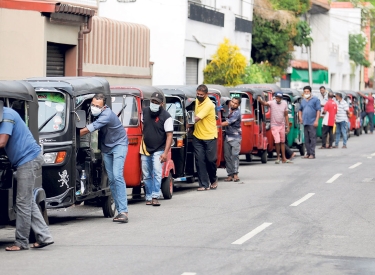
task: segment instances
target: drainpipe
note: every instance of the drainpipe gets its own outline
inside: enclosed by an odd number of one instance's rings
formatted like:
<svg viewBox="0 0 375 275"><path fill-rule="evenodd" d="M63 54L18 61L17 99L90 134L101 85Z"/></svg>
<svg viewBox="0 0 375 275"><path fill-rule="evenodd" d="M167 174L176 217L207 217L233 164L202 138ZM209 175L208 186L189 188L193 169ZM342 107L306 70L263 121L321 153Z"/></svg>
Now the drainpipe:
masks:
<svg viewBox="0 0 375 275"><path fill-rule="evenodd" d="M90 33L92 29L92 16L89 16L88 18L88 22L81 25L81 27L78 36L78 61L77 76L82 76L83 66L83 35L86 34Z"/></svg>

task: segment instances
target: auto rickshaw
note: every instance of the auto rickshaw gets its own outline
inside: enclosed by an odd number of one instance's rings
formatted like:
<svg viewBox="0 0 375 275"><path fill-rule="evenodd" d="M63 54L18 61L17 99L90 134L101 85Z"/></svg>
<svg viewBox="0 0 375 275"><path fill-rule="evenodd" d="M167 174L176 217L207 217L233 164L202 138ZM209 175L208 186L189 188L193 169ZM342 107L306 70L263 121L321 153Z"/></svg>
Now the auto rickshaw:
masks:
<svg viewBox="0 0 375 275"><path fill-rule="evenodd" d="M104 93L107 107L112 107L109 85L105 79L96 77L48 77L46 78L34 78L26 80L35 88L39 104L38 117L39 121L38 126L40 144L42 145L45 162L43 166L43 187L46 193L46 209L69 207L74 204L79 204L84 201L96 201L102 208L105 217L113 217L115 213L115 207L110 190L107 176L98 141L99 130L81 137L78 131L94 121L94 117L90 112L91 101L96 93ZM85 185L85 192L81 194L75 194L81 184ZM84 169L87 180L80 180Z"/></svg>
<svg viewBox="0 0 375 275"><path fill-rule="evenodd" d="M301 156L305 156L304 133L304 129L303 124L300 123L298 115L299 108L302 98L301 94L298 90L286 88L282 89L283 93L283 99L287 101L288 105L289 128L289 132L287 136L287 143L288 147L293 148L297 148L299 151Z"/></svg>
<svg viewBox="0 0 375 275"><path fill-rule="evenodd" d="M246 155L247 160L251 162L251 156L255 155L261 158L261 163L267 163L268 153L267 149L268 147L268 141L266 133L266 123L265 110L264 106L259 103L258 96L265 97L263 92L252 88L244 87L239 88L229 88L230 96L233 97L241 97L241 122L242 138L240 155Z"/></svg>
<svg viewBox="0 0 375 275"><path fill-rule="evenodd" d="M127 188L133 188L132 193L134 198L139 198L141 193L141 188L143 187L142 178L142 172L140 148L143 130L141 121L142 115L142 108L150 106L151 96L154 92L161 92L161 90L155 87L149 86L132 86L111 86L111 91L113 111L118 115L127 133L129 143L127 157L124 166L124 177ZM171 199L173 195L173 187L174 183L173 174L175 169L171 153L169 152L167 161L163 163L162 172L162 178L161 189L164 199ZM168 110L168 106L164 101L164 105Z"/></svg>
<svg viewBox="0 0 375 275"><path fill-rule="evenodd" d="M3 106L14 109L19 114L29 128L35 140L39 143L38 122L38 102L36 93L32 86L28 83L24 81L0 81L0 124L3 120ZM16 219L16 214L15 209L17 189L17 181L15 177L10 163L4 149L0 149L0 226L8 224ZM46 207L46 194L42 186L42 175L41 170L37 171L36 182L34 188L34 197L39 208L47 224L48 224L48 219Z"/></svg>

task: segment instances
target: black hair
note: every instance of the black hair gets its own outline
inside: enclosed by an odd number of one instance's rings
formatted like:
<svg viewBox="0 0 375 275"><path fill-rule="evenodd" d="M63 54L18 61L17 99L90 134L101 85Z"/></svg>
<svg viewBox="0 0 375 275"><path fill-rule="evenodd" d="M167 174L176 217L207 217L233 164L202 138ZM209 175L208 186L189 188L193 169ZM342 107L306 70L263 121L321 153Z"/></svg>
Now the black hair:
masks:
<svg viewBox="0 0 375 275"><path fill-rule="evenodd" d="M341 93L337 92L335 95L337 98L337 96L341 98L343 97Z"/></svg>
<svg viewBox="0 0 375 275"><path fill-rule="evenodd" d="M198 86L196 90L199 91L201 91L205 93L208 93L208 89L206 85L202 84Z"/></svg>
<svg viewBox="0 0 375 275"><path fill-rule="evenodd" d="M327 89L323 86L322 86L318 89L323 89L321 88L325 89Z"/></svg>
<svg viewBox="0 0 375 275"><path fill-rule="evenodd" d="M328 94L328 98L333 98L334 96L333 92L329 92Z"/></svg>
<svg viewBox="0 0 375 275"><path fill-rule="evenodd" d="M102 93L97 93L99 94L95 94L94 98L97 100L101 100L103 101L103 105L107 104L106 103L106 98L104 94Z"/></svg>
<svg viewBox="0 0 375 275"><path fill-rule="evenodd" d="M303 92L306 88L307 89L311 92L312 88L310 86L306 86L303 88Z"/></svg>
<svg viewBox="0 0 375 275"><path fill-rule="evenodd" d="M236 96L231 99L233 99L237 100L237 101L240 106L241 102L241 98L237 96Z"/></svg>

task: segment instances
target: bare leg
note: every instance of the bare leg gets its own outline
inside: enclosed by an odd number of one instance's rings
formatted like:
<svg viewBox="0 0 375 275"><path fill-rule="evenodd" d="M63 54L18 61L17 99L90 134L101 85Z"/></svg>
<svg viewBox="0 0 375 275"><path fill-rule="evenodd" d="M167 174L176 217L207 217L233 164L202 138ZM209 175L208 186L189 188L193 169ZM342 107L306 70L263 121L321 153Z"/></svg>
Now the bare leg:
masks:
<svg viewBox="0 0 375 275"><path fill-rule="evenodd" d="M277 156L277 160L281 159L280 158L280 143L275 143L276 150ZM284 158L285 156L285 146L284 148Z"/></svg>
<svg viewBox="0 0 375 275"><path fill-rule="evenodd" d="M285 143L281 143L281 151L282 161L285 162L286 161L285 152Z"/></svg>

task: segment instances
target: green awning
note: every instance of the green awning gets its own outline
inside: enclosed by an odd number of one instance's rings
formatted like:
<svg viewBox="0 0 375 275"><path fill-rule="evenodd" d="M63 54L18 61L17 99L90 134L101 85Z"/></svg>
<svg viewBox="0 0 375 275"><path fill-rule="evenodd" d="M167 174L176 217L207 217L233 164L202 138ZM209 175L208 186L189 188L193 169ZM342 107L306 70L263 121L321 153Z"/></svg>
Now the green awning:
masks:
<svg viewBox="0 0 375 275"><path fill-rule="evenodd" d="M309 79L308 70L305 70L292 68L291 81L297 81L309 83ZM328 71L322 70L314 70L312 71L313 83L316 84L327 84L328 82Z"/></svg>

